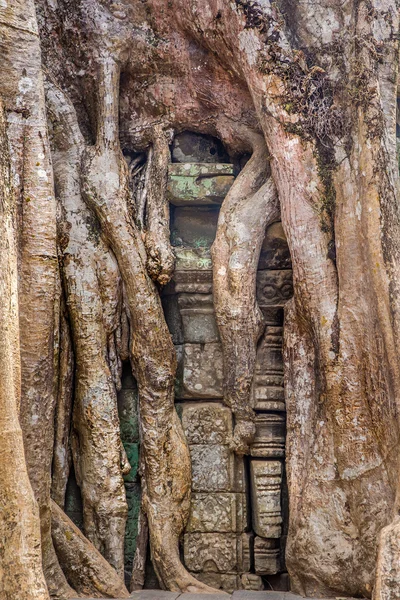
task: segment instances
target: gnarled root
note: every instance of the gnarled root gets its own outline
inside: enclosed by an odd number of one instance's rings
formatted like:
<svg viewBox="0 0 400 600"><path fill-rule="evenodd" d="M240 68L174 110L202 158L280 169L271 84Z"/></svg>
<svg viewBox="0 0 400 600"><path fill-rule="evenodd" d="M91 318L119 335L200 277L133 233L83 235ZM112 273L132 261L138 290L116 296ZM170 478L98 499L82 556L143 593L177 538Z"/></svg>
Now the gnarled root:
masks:
<svg viewBox="0 0 400 600"><path fill-rule="evenodd" d="M110 370L109 346L118 322L121 290L120 279L117 266L93 224L93 217L82 200L80 190L80 158L84 148L84 142L78 126L74 109L62 92L49 84L47 92L48 105L55 122L59 121L62 127L55 129L54 142L56 147L53 159L57 192L62 206L62 216L60 227L65 231L61 242L63 257L63 280L73 336L76 364L75 398L73 412L72 452L77 480L81 489L83 502L84 529L87 536L122 577L124 562L124 536L127 513L127 507L121 469L121 462L127 463L120 438L115 381L117 374L113 377Z"/></svg>
<svg viewBox="0 0 400 600"><path fill-rule="evenodd" d="M129 594L120 577L92 544L86 538L56 503L52 501L52 536L55 547L67 577L78 593L84 596L103 598L128 598Z"/></svg>
<svg viewBox="0 0 400 600"><path fill-rule="evenodd" d="M169 206L166 196L166 192L168 173L168 164L170 160L170 155L168 141L168 135L159 124L154 126L153 133L153 145L148 167L149 175L146 190L145 233L145 244L147 255L147 269L151 278L162 285L167 284L171 278L174 268L174 256L170 243L169 218Z"/></svg>
<svg viewBox="0 0 400 600"><path fill-rule="evenodd" d="M97 142L95 147L88 148L83 157L82 165L83 187L87 204L95 213L115 255L124 281L131 323L131 335L130 348L133 371L138 383L144 469L143 486L143 505L148 517L151 547L155 567L161 583L165 588L184 591L191 589L207 592L211 589L197 581L186 571L180 561L178 543L180 534L188 517L190 498L190 458L182 427L175 411L173 390L176 367L175 351L164 317L158 293L146 270L147 256L140 234L128 211L128 171L119 146L118 131L118 103L119 67L109 56L100 63L99 110Z"/></svg>
<svg viewBox="0 0 400 600"><path fill-rule="evenodd" d="M250 395L256 357L256 345L264 327L261 312L256 302L256 276L258 260L265 231L267 225L278 219L279 213L277 194L272 179L268 177L267 149L262 137L253 133L249 135L253 148L253 155L237 178L222 205L218 223L216 238L212 248L214 293L214 306L223 349L224 365L224 402L232 408L236 421L232 443L232 449L239 454L246 454L255 434L254 414L250 404Z"/></svg>

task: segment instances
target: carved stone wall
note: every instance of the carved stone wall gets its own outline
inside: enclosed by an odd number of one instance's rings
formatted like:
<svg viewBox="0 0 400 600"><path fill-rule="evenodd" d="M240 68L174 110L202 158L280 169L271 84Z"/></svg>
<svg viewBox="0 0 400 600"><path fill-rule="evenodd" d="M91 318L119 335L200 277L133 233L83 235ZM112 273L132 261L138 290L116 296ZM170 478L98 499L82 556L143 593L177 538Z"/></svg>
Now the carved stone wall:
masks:
<svg viewBox="0 0 400 600"><path fill-rule="evenodd" d="M189 444L193 470L191 515L184 536L183 553L185 566L198 578L215 587L230 591L240 588L263 589L267 577L286 571L283 558L287 518L282 491L284 485L285 411L282 356L283 306L292 294L292 278L290 257L281 223L276 223L268 228L261 253L257 278L257 300L264 314L266 326L258 348L256 370L252 392L252 403L257 415L257 431L250 457L237 457L228 449L233 423L231 410L223 404L222 377L222 351L212 303L212 266L210 250L216 231L219 208L234 179L234 164L213 162L221 159L221 151L212 155L213 141L191 134L184 134L183 143L179 135L175 140L169 174L169 197L171 208L171 239L176 253L176 267L174 279L163 292L163 304L167 321L177 350L179 365L176 386L176 403Z"/></svg>

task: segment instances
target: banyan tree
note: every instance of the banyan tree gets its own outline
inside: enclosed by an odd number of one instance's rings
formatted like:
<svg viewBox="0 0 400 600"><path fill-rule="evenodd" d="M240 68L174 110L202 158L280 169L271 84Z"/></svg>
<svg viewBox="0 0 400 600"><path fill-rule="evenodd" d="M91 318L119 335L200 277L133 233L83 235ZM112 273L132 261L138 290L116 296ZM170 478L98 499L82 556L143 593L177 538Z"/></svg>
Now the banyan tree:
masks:
<svg viewBox="0 0 400 600"><path fill-rule="evenodd" d="M398 1L389 0L0 0L0 599L44 600L83 597L128 597L130 591L148 587L203 593L273 587L315 597L354 596L390 600L400 598L400 253L399 172L396 137L400 29Z"/></svg>

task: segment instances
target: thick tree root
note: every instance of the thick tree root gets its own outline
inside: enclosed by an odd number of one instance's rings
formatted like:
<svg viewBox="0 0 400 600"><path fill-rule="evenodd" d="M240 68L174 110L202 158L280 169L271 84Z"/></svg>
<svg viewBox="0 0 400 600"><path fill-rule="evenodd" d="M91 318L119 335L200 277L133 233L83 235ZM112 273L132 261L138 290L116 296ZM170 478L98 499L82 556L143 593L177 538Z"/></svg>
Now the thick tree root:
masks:
<svg viewBox="0 0 400 600"><path fill-rule="evenodd" d="M145 233L145 244L147 255L147 270L152 279L163 285L167 284L171 277L174 269L174 256L170 243L169 216L169 204L166 198L166 192L168 173L168 165L170 161L170 155L168 141L168 135L159 124L154 127L153 143L146 190Z"/></svg>
<svg viewBox="0 0 400 600"><path fill-rule="evenodd" d="M0 100L0 373L0 515L0 599L5 600L15 600L20 597L26 600L48 600L48 593L42 569L42 560L40 548L40 531L39 512L29 480L25 460L22 433L18 418L20 387L19 333L17 278L17 252L15 236L15 198L11 193L9 165L10 161L7 149L8 141L6 137L3 107Z"/></svg>
<svg viewBox="0 0 400 600"><path fill-rule="evenodd" d="M63 262L63 279L67 305L71 322L76 364L75 398L73 412L72 450L77 481L81 489L83 502L84 529L87 536L122 577L124 567L124 536L127 513L127 507L121 469L122 462L127 473L130 469L120 439L115 382L117 375L112 376L110 369L110 340L114 341L114 332L118 326L121 288L117 265L92 224L93 218L81 198L79 166L84 144L73 107L59 90L48 84L48 105L54 119L62 124L55 136L54 169L57 191L62 207L63 216L61 222L64 233L62 240Z"/></svg>
<svg viewBox="0 0 400 600"><path fill-rule="evenodd" d="M224 402L232 409L236 420L231 449L240 454L247 453L255 433L254 414L250 404L250 396L255 364L257 342L263 330L263 318L256 301L256 273L262 243L265 233L266 226L279 218L278 198L272 179L268 177L267 149L261 135L249 134L253 149L253 155L240 173L222 204L215 241L212 248L213 270L213 290L215 311L223 349L224 365Z"/></svg>
<svg viewBox="0 0 400 600"><path fill-rule="evenodd" d="M82 163L83 185L86 202L95 213L115 255L124 281L131 322L131 341L130 346L133 371L138 383L139 395L142 453L144 466L143 489L143 506L148 518L153 561L161 584L167 589L185 591L194 588L198 591L208 592L212 590L194 579L184 568L180 561L178 542L188 516L190 497L190 462L189 453L181 425L174 408L174 382L176 367L175 351L164 317L158 293L146 270L147 256L142 239L128 211L128 170L119 147L118 130L118 110L119 66L109 56L100 63L98 120L99 126L96 147L86 149Z"/></svg>
<svg viewBox="0 0 400 600"><path fill-rule="evenodd" d="M52 502L52 533L54 544L67 578L80 595L101 598L128 598L129 594L120 577L99 552L81 532L55 502Z"/></svg>

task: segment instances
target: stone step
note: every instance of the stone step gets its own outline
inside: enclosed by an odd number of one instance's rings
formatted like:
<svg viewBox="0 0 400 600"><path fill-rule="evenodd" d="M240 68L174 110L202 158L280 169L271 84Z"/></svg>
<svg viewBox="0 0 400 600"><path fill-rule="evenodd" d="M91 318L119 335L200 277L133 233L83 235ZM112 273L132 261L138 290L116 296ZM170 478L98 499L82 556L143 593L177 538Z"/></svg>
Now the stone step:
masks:
<svg viewBox="0 0 400 600"><path fill-rule="evenodd" d="M130 593L130 597L139 600L229 600L321 600L319 599L309 599L290 592L272 591L255 591L239 590L230 595L225 593L207 594L185 593L171 592L159 590L143 590ZM337 597L323 600L354 600L356 599L350 598ZM93 598L87 598L84 600L97 600ZM83 600L78 597L71 600Z"/></svg>

